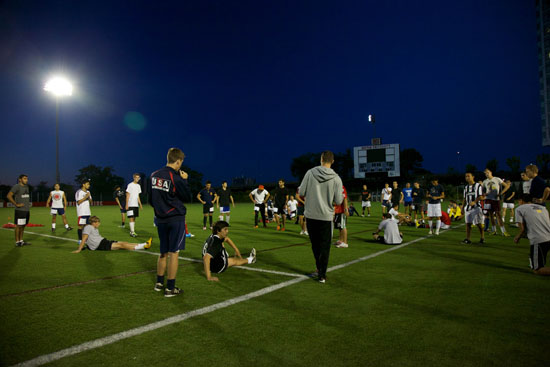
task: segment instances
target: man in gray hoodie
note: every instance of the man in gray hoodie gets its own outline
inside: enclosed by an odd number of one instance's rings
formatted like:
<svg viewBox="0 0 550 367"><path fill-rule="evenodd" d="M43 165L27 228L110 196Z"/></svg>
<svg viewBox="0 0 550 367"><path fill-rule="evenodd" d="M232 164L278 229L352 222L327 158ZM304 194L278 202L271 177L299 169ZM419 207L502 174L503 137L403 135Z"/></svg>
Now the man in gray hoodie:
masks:
<svg viewBox="0 0 550 367"><path fill-rule="evenodd" d="M324 151L321 156L321 165L308 170L300 184L299 195L306 198L305 203L305 216L307 220L307 228L312 246L312 250L316 261L318 281L325 284L331 245L334 211L334 204L340 205L344 200L342 182L340 178L331 167L334 162L334 154L330 151Z"/></svg>

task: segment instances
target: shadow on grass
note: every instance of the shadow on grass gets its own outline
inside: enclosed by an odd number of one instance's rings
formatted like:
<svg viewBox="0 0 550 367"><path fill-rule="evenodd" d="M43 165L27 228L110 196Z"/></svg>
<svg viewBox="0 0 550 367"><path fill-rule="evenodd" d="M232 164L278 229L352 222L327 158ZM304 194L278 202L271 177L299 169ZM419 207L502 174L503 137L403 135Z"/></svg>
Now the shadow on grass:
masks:
<svg viewBox="0 0 550 367"><path fill-rule="evenodd" d="M21 255L22 248L16 247L14 246L9 252L0 259L0 278L4 280L14 267L15 268L19 259Z"/></svg>

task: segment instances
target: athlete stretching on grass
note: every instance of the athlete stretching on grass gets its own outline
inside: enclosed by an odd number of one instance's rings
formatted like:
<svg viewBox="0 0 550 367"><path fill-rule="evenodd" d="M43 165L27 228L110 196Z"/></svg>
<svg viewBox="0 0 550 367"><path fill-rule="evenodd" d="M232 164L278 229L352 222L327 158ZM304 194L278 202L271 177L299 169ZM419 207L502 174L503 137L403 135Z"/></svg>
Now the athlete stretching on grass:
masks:
<svg viewBox="0 0 550 367"><path fill-rule="evenodd" d="M254 263L256 262L256 250L253 248L248 258L243 259L238 248L228 236L229 224L224 221L218 221L213 225L212 235L209 236L203 246L203 260L206 279L210 281L220 281L217 277L212 276L212 273L223 273L228 267L237 266ZM228 243L235 251L235 257L229 257L224 245L224 243Z"/></svg>
<svg viewBox="0 0 550 367"><path fill-rule="evenodd" d="M96 216L91 216L89 219L89 224L84 227L82 234L82 240L77 250L71 252L74 253L80 253L85 247L91 250L109 251L114 250L139 250L148 249L151 247L152 237L146 242L138 244L119 241L111 241L101 236L98 229L101 223L99 218Z"/></svg>

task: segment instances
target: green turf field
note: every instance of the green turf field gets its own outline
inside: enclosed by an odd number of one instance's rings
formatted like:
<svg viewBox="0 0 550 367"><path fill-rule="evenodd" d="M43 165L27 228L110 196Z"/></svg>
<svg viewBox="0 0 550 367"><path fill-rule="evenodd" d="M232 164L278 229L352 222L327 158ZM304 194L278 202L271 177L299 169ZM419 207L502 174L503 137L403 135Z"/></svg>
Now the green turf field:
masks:
<svg viewBox="0 0 550 367"><path fill-rule="evenodd" d="M55 238L39 235L51 235L49 209L32 208L31 222L45 225L38 228L27 228L25 240L32 242L31 246L15 248L12 230L0 229L0 322L1 328L0 365L12 365L44 356L33 365L49 361L56 366L172 366L176 365L289 366L508 366L543 365L548 363L550 342L545 331L550 308L550 279L533 275L528 267L528 242L517 245L509 238L488 235L486 245L462 245L464 226L425 239L428 230L404 227L405 242L418 240L411 244L396 248L367 241L379 221L379 205L371 218L349 217L349 249L332 248L329 266L346 265L328 273L326 285L303 276L315 268L307 237L299 235L299 226L290 223L286 232L276 232L273 223L266 229L253 229L253 205L238 203L231 216L230 235L245 257L253 246L258 250L258 263L244 267L268 272L232 268L219 276L219 284L205 281L201 263L181 259L176 285L185 290L185 295L168 299L153 291L158 245L150 207L145 207L135 228L141 241L153 236L153 247L147 253L122 251L70 253L77 247L75 230L66 233L59 220ZM202 230L202 208L198 205L189 205L188 228L197 237L187 240L187 249L179 254L185 258L199 260L203 242L209 233ZM104 237L133 242L126 229L118 228L120 215L116 207L92 207L92 213L102 219L100 231ZM0 209L1 222L6 223L13 214L13 209ZM76 209L70 208L67 215L74 227ZM56 353L68 348L69 355L59 359ZM472 239L477 242L478 234L474 232ZM166 326L158 324L167 318Z"/></svg>

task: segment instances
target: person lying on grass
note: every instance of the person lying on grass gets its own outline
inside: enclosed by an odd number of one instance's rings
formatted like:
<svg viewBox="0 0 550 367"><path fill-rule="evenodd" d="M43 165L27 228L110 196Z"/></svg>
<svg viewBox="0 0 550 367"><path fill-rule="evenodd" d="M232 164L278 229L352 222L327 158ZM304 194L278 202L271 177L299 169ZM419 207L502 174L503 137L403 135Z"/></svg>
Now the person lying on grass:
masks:
<svg viewBox="0 0 550 367"><path fill-rule="evenodd" d="M147 241L143 243L137 244L119 241L114 241L108 240L100 235L98 229L101 223L99 218L96 215L89 218L89 224L83 228L82 236L82 240L77 250L73 251L73 253L80 253L85 247L91 250L97 250L106 251L123 249L124 250L137 250L148 249L151 247L152 237Z"/></svg>
<svg viewBox="0 0 550 367"><path fill-rule="evenodd" d="M217 221L214 225L212 231L212 235L209 236L203 246L203 260L206 279L210 281L220 281L217 277L212 276L212 273L223 273L228 267L256 263L256 250L253 248L248 258L243 259L238 248L228 236L229 224L224 221ZM224 245L224 243L228 243L235 251L235 257L229 257Z"/></svg>

